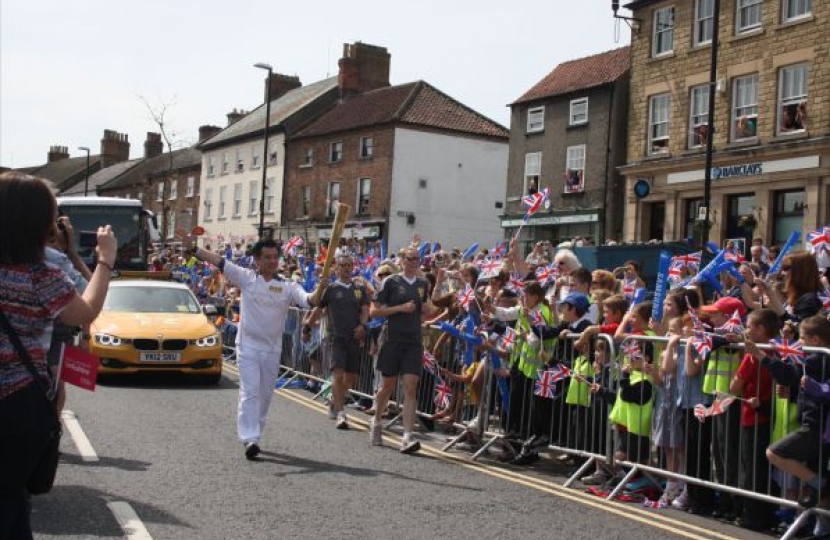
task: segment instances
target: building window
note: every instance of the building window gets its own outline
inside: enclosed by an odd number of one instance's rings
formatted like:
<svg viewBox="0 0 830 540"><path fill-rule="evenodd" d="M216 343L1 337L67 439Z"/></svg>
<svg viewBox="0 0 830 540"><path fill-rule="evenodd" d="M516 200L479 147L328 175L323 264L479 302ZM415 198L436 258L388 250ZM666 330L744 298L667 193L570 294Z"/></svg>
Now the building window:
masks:
<svg viewBox="0 0 830 540"><path fill-rule="evenodd" d="M367 178L360 178L358 185L357 214L361 215L365 215L369 213L369 205L371 190L371 179Z"/></svg>
<svg viewBox="0 0 830 540"><path fill-rule="evenodd" d="M311 167L313 164L314 156L314 152L313 148L305 148L303 151L303 157L302 166L307 167Z"/></svg>
<svg viewBox="0 0 830 540"><path fill-rule="evenodd" d="M586 149L586 145L570 146L567 149L566 168L564 193L580 193L584 191L584 176Z"/></svg>
<svg viewBox="0 0 830 540"><path fill-rule="evenodd" d="M746 194L730 195L727 199L726 234L725 239L745 239L745 245L750 245L752 240L752 230L742 225L741 217L755 214L756 208L756 198L754 193L744 193Z"/></svg>
<svg viewBox="0 0 830 540"><path fill-rule="evenodd" d="M164 196L165 186L165 185L164 181L160 181L157 185L157 201L162 201Z"/></svg>
<svg viewBox="0 0 830 540"><path fill-rule="evenodd" d="M652 43L653 47L652 54L655 57L667 54L673 52L674 24L674 18L675 8L672 6L656 10L654 14L653 42Z"/></svg>
<svg viewBox="0 0 830 540"><path fill-rule="evenodd" d="M743 140L756 137L758 120L757 115L758 110L757 99L758 74L736 78L734 82L733 93L733 113L732 117L733 135L733 140Z"/></svg>
<svg viewBox="0 0 830 540"><path fill-rule="evenodd" d="M528 193L531 186L534 190L538 190L541 171L541 166L542 152L536 152L534 153L527 153L525 159L524 185L522 191L524 193Z"/></svg>
<svg viewBox="0 0 830 540"><path fill-rule="evenodd" d="M374 143L373 138L369 137L362 137L360 140L360 158L369 158L373 156L374 148Z"/></svg>
<svg viewBox="0 0 830 540"><path fill-rule="evenodd" d="M242 183L238 183L234 185L233 200L233 217L241 217L242 200Z"/></svg>
<svg viewBox="0 0 830 540"><path fill-rule="evenodd" d="M330 150L330 162L339 162L342 157L342 152L343 144L341 140L337 142L331 143Z"/></svg>
<svg viewBox="0 0 830 540"><path fill-rule="evenodd" d="M305 186L301 188L301 197L300 204L301 216L306 216L310 215L311 197L311 186Z"/></svg>
<svg viewBox="0 0 830 540"><path fill-rule="evenodd" d="M250 181L249 186L249 202L248 215L253 216L258 213L259 191L259 185L258 181Z"/></svg>
<svg viewBox="0 0 830 540"><path fill-rule="evenodd" d="M204 220L208 221L212 219L212 202L213 187L205 189L204 199L203 203L205 208L204 213Z"/></svg>
<svg viewBox="0 0 830 540"><path fill-rule="evenodd" d="M229 163L229 157L227 152L223 152L222 155L221 173L226 175L229 171L230 164Z"/></svg>
<svg viewBox="0 0 830 540"><path fill-rule="evenodd" d="M226 204L227 186L219 186L219 198L218 215L218 219L224 219L226 216Z"/></svg>
<svg viewBox="0 0 830 540"><path fill-rule="evenodd" d="M704 198L685 199L685 215L684 238L694 238L696 234L694 223L698 221L699 211L703 206L704 202Z"/></svg>
<svg viewBox="0 0 830 540"><path fill-rule="evenodd" d="M266 182L265 214L274 214L275 189L275 182L273 178L269 178Z"/></svg>
<svg viewBox="0 0 830 540"><path fill-rule="evenodd" d="M544 115L545 111L544 107L537 107L528 109L527 114L526 132L531 133L544 131Z"/></svg>
<svg viewBox="0 0 830 540"><path fill-rule="evenodd" d="M783 21L787 22L808 16L811 14L812 4L812 0L784 0Z"/></svg>
<svg viewBox="0 0 830 540"><path fill-rule="evenodd" d="M690 96L690 123L689 138L688 145L690 149L705 146L708 134L709 87L708 84L692 88Z"/></svg>
<svg viewBox="0 0 830 540"><path fill-rule="evenodd" d="M188 176L186 184L186 198L192 198L195 194L195 176Z"/></svg>
<svg viewBox="0 0 830 540"><path fill-rule="evenodd" d="M169 200L176 200L178 197L178 181L174 179L175 180L171 180L170 189Z"/></svg>
<svg viewBox="0 0 830 540"><path fill-rule="evenodd" d="M588 98L582 98L570 101L569 125L580 125L588 122Z"/></svg>
<svg viewBox="0 0 830 540"><path fill-rule="evenodd" d="M215 156L209 156L207 159L207 177L210 178L215 176Z"/></svg>
<svg viewBox="0 0 830 540"><path fill-rule="evenodd" d="M696 0L695 11L694 45L698 46L711 43L712 39L714 12L714 0Z"/></svg>
<svg viewBox="0 0 830 540"><path fill-rule="evenodd" d="M779 101L778 105L779 123L779 133L789 133L803 131L807 128L807 65L801 65L785 67L780 70L779 83Z"/></svg>
<svg viewBox="0 0 830 540"><path fill-rule="evenodd" d="M245 166L244 162L245 158L245 152L244 148L238 148L236 151L236 161L235 172L240 173L245 170Z"/></svg>
<svg viewBox="0 0 830 540"><path fill-rule="evenodd" d="M252 146L251 157L252 155L251 164L251 169L257 169L261 166L261 162L262 146L258 144Z"/></svg>
<svg viewBox="0 0 830 540"><path fill-rule="evenodd" d="M774 243L781 245L785 243L793 231L801 231L804 226L805 190L775 191L774 198L773 231Z"/></svg>
<svg viewBox="0 0 830 540"><path fill-rule="evenodd" d="M743 33L754 30L761 27L762 18L763 0L737 0L736 4L737 8L736 21L736 33Z"/></svg>
<svg viewBox="0 0 830 540"><path fill-rule="evenodd" d="M277 142L270 141L268 147L268 166L274 166L278 164L278 157Z"/></svg>
<svg viewBox="0 0 830 540"><path fill-rule="evenodd" d="M334 217L336 213L338 202L339 204L340 192L340 182L330 182L328 186L327 203L327 217Z"/></svg>
<svg viewBox="0 0 830 540"><path fill-rule="evenodd" d="M671 101L670 94L662 94L650 97L649 108L650 108L649 115L648 154L659 154L668 152L669 148L669 121Z"/></svg>

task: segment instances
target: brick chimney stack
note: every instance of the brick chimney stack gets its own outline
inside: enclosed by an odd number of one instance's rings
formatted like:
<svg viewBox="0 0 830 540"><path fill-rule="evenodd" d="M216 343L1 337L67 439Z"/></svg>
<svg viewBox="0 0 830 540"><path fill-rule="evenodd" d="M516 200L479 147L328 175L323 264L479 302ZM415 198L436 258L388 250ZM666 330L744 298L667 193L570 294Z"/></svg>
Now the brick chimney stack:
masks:
<svg viewBox="0 0 830 540"><path fill-rule="evenodd" d="M272 73L270 79L270 99L273 100L277 99L293 89L300 88L302 84L298 76L292 76L276 73ZM269 81L266 77L264 93L263 99L268 99L268 93Z"/></svg>
<svg viewBox="0 0 830 540"><path fill-rule="evenodd" d="M353 44L344 44L343 56L339 61L339 68L338 83L340 88L341 98L389 86L389 77L391 57L386 48L357 42Z"/></svg>
<svg viewBox="0 0 830 540"><path fill-rule="evenodd" d="M64 146L59 146L55 145L50 147L47 157L47 163L52 163L60 160L69 158L68 148Z"/></svg>
<svg viewBox="0 0 830 540"><path fill-rule="evenodd" d="M163 154L163 143L160 133L148 132L144 144L144 157L149 159L157 156Z"/></svg>
<svg viewBox="0 0 830 540"><path fill-rule="evenodd" d="M226 127L230 126L239 120L247 114L244 110L237 110L235 107L231 112L227 113L227 120L228 122Z"/></svg>
<svg viewBox="0 0 830 540"><path fill-rule="evenodd" d="M199 127L199 136L198 140L201 142L213 136L222 130L220 127L212 125L204 125Z"/></svg>
<svg viewBox="0 0 830 540"><path fill-rule="evenodd" d="M115 131L106 129L101 140L101 152L102 169L117 163L125 161L129 159L130 144L127 135Z"/></svg>

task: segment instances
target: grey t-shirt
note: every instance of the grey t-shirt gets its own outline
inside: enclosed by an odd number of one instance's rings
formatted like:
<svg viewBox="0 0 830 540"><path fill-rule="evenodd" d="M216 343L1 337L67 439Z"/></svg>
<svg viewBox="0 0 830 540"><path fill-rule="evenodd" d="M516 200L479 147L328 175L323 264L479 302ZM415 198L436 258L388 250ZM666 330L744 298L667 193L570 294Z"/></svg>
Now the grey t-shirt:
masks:
<svg viewBox="0 0 830 540"><path fill-rule="evenodd" d="M420 343L422 338L421 317L421 309L423 304L427 299L428 283L425 279L417 278L411 284L401 275L393 275L384 280L376 294L374 301L379 304L389 307L401 305L411 301L415 302L415 310L410 313L396 313L387 317L388 341L399 342Z"/></svg>
<svg viewBox="0 0 830 540"><path fill-rule="evenodd" d="M355 329L360 323L360 315L362 307L369 304L369 296L364 286L351 283L345 284L336 280L328 286L321 299L320 306L327 308L328 320L333 335L340 338L351 338Z"/></svg>

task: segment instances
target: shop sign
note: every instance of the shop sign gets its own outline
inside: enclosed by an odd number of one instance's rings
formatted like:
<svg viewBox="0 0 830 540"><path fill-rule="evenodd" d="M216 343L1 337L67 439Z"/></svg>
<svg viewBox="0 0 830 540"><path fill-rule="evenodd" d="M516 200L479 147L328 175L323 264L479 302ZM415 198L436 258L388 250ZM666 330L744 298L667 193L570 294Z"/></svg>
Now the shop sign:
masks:
<svg viewBox="0 0 830 540"><path fill-rule="evenodd" d="M548 216L532 217L526 225L533 226L558 225L565 224L588 223L599 222L599 214L584 214L580 215ZM523 219L506 219L501 222L501 227L518 227L523 223Z"/></svg>

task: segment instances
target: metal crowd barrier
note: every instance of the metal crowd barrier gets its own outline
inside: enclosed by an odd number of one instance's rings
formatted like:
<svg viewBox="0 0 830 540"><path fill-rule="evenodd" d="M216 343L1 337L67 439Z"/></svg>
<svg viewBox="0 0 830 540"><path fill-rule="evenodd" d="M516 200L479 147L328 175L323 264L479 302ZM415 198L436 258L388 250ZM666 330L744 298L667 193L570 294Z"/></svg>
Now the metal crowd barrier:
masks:
<svg viewBox="0 0 830 540"><path fill-rule="evenodd" d="M631 343L637 343L640 351L650 352L652 369L659 369L669 339L642 335L630 336L617 347L610 335L595 336L587 351L577 351L572 344L579 335L560 339L552 351L547 351L546 365L565 365L573 375L554 382L553 400L534 395L534 381L488 352L472 351L472 364L463 362L468 355L464 341L427 330L424 337L435 353L437 372L423 371L417 397L417 414L424 423L443 421L458 433L449 439L443 450L464 447L475 461L494 447L501 447L508 458L520 456L526 448L551 450L576 470L563 485L570 487L592 467L619 479L606 498L614 499L636 475L651 478L659 490L658 478L685 482L687 491L703 506L715 508L715 492L719 493L721 505L764 504L759 512L772 510L771 505L798 509L797 496L803 486L770 465L764 452L771 443L801 427L794 413L795 402L769 395L771 411L769 425L741 426L741 402L738 398L721 413L698 420L694 413L696 405L711 406L716 396L702 386L707 367L718 366L723 381L732 381L744 354L744 345L738 342L712 352L708 363L698 375L686 374L688 340L681 340L674 376L664 378L661 385L652 384L650 418L639 408L640 438L631 437L608 417L615 400L622 399L621 383ZM324 317L310 340L302 335L305 310L291 309L285 327L281 360L282 378L278 388L285 388L298 377L326 385L329 373L331 340ZM372 399L381 379L373 364L384 337L377 327L367 336L356 384L350 391L354 397ZM830 511L814 508L805 509L781 538L790 539L812 514L830 515ZM436 404L435 387L442 379L450 386L452 397ZM803 347L804 353L830 354L830 349ZM455 382L439 368L463 377L468 383ZM401 387L389 401L400 407ZM819 448L820 465L829 457ZM827 474L823 466L817 472L823 482ZM325 385L313 398L318 399L328 390ZM591 392L591 383L599 384L601 391ZM772 351L771 345L757 345L760 350ZM399 419L397 415L384 427L389 427ZM386 411L374 411L382 418Z"/></svg>

